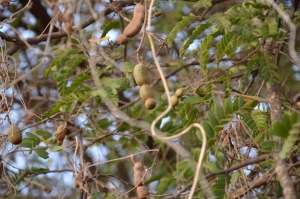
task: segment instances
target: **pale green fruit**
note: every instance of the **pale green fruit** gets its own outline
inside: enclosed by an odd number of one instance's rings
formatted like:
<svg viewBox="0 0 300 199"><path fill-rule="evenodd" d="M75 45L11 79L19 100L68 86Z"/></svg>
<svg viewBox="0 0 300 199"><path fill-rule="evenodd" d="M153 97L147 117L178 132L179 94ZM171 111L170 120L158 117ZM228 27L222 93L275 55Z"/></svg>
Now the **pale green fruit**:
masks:
<svg viewBox="0 0 300 199"><path fill-rule="evenodd" d="M171 103L172 107L176 107L174 106L178 105L179 101L177 95L176 97L175 95L171 97Z"/></svg>
<svg viewBox="0 0 300 199"><path fill-rule="evenodd" d="M154 94L150 86L146 84L142 86L141 87L139 92L141 97L143 101L145 101L150 98L153 98L154 96Z"/></svg>
<svg viewBox="0 0 300 199"><path fill-rule="evenodd" d="M149 78L148 76L146 67L142 64L137 64L134 68L133 75L136 82L139 86L143 86L145 84L150 84Z"/></svg>
<svg viewBox="0 0 300 199"><path fill-rule="evenodd" d="M175 96L177 96L179 98L183 96L183 89L181 88L177 89L175 92Z"/></svg>
<svg viewBox="0 0 300 199"><path fill-rule="evenodd" d="M22 141L22 135L21 131L18 127L17 125L12 125L8 130L8 132L7 133L11 143L15 145L20 144Z"/></svg>

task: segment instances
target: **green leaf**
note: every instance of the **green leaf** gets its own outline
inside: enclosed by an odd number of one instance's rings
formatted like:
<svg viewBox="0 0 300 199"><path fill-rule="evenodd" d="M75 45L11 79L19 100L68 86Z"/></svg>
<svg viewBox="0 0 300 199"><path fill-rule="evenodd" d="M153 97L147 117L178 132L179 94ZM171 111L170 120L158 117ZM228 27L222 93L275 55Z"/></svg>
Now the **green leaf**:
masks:
<svg viewBox="0 0 300 199"><path fill-rule="evenodd" d="M186 169L182 172L182 177L186 179L190 178L194 176L194 174L193 170L189 167L188 168L184 168Z"/></svg>
<svg viewBox="0 0 300 199"><path fill-rule="evenodd" d="M124 90L128 89L129 85L130 87L130 83L128 79L129 78L124 77L120 77L122 78L118 78L116 81L116 84L120 86L119 87L120 91L124 91Z"/></svg>
<svg viewBox="0 0 300 199"><path fill-rule="evenodd" d="M18 146L22 147L27 148L33 148L32 142L27 140L24 140L25 138L21 141L23 142Z"/></svg>
<svg viewBox="0 0 300 199"><path fill-rule="evenodd" d="M190 16L183 16L181 21L176 24L174 28L173 28L169 34L165 39L165 40L168 44L169 47L172 47L173 42L176 37L177 33L178 33L183 30L185 29L185 27L195 20L198 17L192 14L188 15Z"/></svg>
<svg viewBox="0 0 300 199"><path fill-rule="evenodd" d="M162 132L166 132L170 130L173 125L173 121L169 121L165 123L164 123L163 127L161 129Z"/></svg>
<svg viewBox="0 0 300 199"><path fill-rule="evenodd" d="M260 144L262 150L269 151L273 151L277 148L277 144L279 144L275 141L270 140L266 141L265 141Z"/></svg>
<svg viewBox="0 0 300 199"><path fill-rule="evenodd" d="M178 56L182 57L183 56L185 52L193 41L205 30L210 26L207 24L202 24L198 26L197 26L194 31L193 31L191 35L181 48L179 53L181 54Z"/></svg>
<svg viewBox="0 0 300 199"><path fill-rule="evenodd" d="M225 33L229 31L231 26L231 23L227 16L224 13L218 12L216 13L215 14L211 16L207 19L208 23L214 25L215 31L219 31L223 33Z"/></svg>
<svg viewBox="0 0 300 199"><path fill-rule="evenodd" d="M105 37L108 32L113 29L118 29L120 28L120 24L119 20L111 20L107 23L106 24L104 28L102 26L103 31L101 37L101 38Z"/></svg>
<svg viewBox="0 0 300 199"><path fill-rule="evenodd" d="M33 148L39 144L40 143L40 139L39 138L37 139L27 138L23 138L22 143L19 145L22 147L29 148Z"/></svg>
<svg viewBox="0 0 300 199"><path fill-rule="evenodd" d="M162 177L159 181L157 188L157 189L158 194L162 194L165 190L166 191L173 181L175 179L167 177Z"/></svg>
<svg viewBox="0 0 300 199"><path fill-rule="evenodd" d="M189 103L201 103L203 100L203 98L198 96L189 96L187 97L183 97L183 101L185 101Z"/></svg>
<svg viewBox="0 0 300 199"><path fill-rule="evenodd" d="M259 132L259 130L253 117L254 116L250 114L252 113L248 114L250 113L246 113L242 115L242 120L246 125L253 133L254 138Z"/></svg>
<svg viewBox="0 0 300 199"><path fill-rule="evenodd" d="M233 105L232 101L228 98L227 98L224 103L225 116L227 116L227 117L231 115L233 112Z"/></svg>
<svg viewBox="0 0 300 199"><path fill-rule="evenodd" d="M188 161L181 161L176 164L176 169L180 171L182 171L186 168L190 166L189 165Z"/></svg>
<svg viewBox="0 0 300 199"><path fill-rule="evenodd" d="M200 152L201 154L201 149L199 148L195 148L193 151L193 158L195 162L198 162L199 160Z"/></svg>
<svg viewBox="0 0 300 199"><path fill-rule="evenodd" d="M218 121L211 111L207 111L207 113L206 114L210 124L213 128L218 125L219 125L219 122Z"/></svg>
<svg viewBox="0 0 300 199"><path fill-rule="evenodd" d="M223 107L217 103L215 103L214 110L215 114L218 119L219 122L220 120L225 118L225 115Z"/></svg>
<svg viewBox="0 0 300 199"><path fill-rule="evenodd" d="M278 73L278 66L276 65L272 55L270 55L266 52L258 52L253 55L248 63L247 71L248 70L252 70L255 68L259 68L258 73L259 71L259 75L263 78L266 83L268 82L272 85L275 82L279 83L280 81L280 76Z"/></svg>
<svg viewBox="0 0 300 199"><path fill-rule="evenodd" d="M217 176L215 183L212 190L214 194L216 199L223 199L226 194L225 190L226 182L225 177L222 175L218 175L220 176ZM230 181L230 177L228 174L228 179L226 180Z"/></svg>
<svg viewBox="0 0 300 199"><path fill-rule="evenodd" d="M34 140L40 140L40 138L34 134L33 134L29 132L24 133L26 134L26 136Z"/></svg>
<svg viewBox="0 0 300 199"><path fill-rule="evenodd" d="M219 43L218 43L216 47L217 60L219 63L221 59L226 55L230 58L232 58L236 49L236 45L235 43L237 39L237 36L232 32L223 36Z"/></svg>
<svg viewBox="0 0 300 199"><path fill-rule="evenodd" d="M255 8L267 9L271 9L270 8L267 4L260 3L246 2L243 4L248 7L251 6Z"/></svg>
<svg viewBox="0 0 300 199"><path fill-rule="evenodd" d="M272 18L267 18L263 23L261 27L262 38L265 39L269 37L273 37L273 38L277 35L278 31L278 24L276 20Z"/></svg>
<svg viewBox="0 0 300 199"><path fill-rule="evenodd" d="M43 150L36 150L36 152L38 155L40 157L44 159L48 159L49 157L49 153L47 151Z"/></svg>
<svg viewBox="0 0 300 199"><path fill-rule="evenodd" d="M207 70L207 64L209 56L209 50L212 44L213 38L213 36L211 35L209 35L201 41L200 48L200 52L198 60L200 64L202 69L205 71Z"/></svg>
<svg viewBox="0 0 300 199"><path fill-rule="evenodd" d="M299 129L299 124L298 127L290 131L289 130L289 134L286 140L285 141L281 151L279 155L280 157L280 158L284 159L287 153L291 152L291 150L295 144L296 141L298 140L300 132Z"/></svg>
<svg viewBox="0 0 300 199"><path fill-rule="evenodd" d="M162 175L155 175L151 176L151 178L144 182L144 185L147 185L153 182L160 180L162 177Z"/></svg>
<svg viewBox="0 0 300 199"><path fill-rule="evenodd" d="M243 107L243 109L248 110L252 110L257 106L258 102L257 100L251 100L247 102L246 102Z"/></svg>
<svg viewBox="0 0 300 199"><path fill-rule="evenodd" d="M67 147L66 145L62 145L60 146L55 146L51 147L50 151L53 152L61 151L63 149Z"/></svg>
<svg viewBox="0 0 300 199"><path fill-rule="evenodd" d="M49 132L42 130L38 129L37 131L36 129L36 134L40 136L41 136L46 140L53 136L53 134Z"/></svg>
<svg viewBox="0 0 300 199"><path fill-rule="evenodd" d="M216 138L212 138L207 141L207 146L208 148L215 145L217 140Z"/></svg>
<svg viewBox="0 0 300 199"><path fill-rule="evenodd" d="M220 172L220 168L218 167L216 163L210 162L205 162L207 163L203 163L203 167L207 168L207 169L213 173L217 173Z"/></svg>
<svg viewBox="0 0 300 199"><path fill-rule="evenodd" d="M134 69L135 66L136 65L130 62L125 62L122 68L121 69L122 72L128 72L132 73Z"/></svg>
<svg viewBox="0 0 300 199"><path fill-rule="evenodd" d="M224 125L218 125L214 127L214 131L218 132L224 129Z"/></svg>
<svg viewBox="0 0 300 199"><path fill-rule="evenodd" d="M263 112L258 109L254 109L256 110L251 111L251 115L254 121L255 122L258 129L263 131L267 129L268 120L266 119L268 119L268 115L267 114Z"/></svg>
<svg viewBox="0 0 300 199"><path fill-rule="evenodd" d="M111 124L112 126L112 122L107 119L109 118L104 118L102 119L97 122L99 126L103 129L107 129Z"/></svg>
<svg viewBox="0 0 300 199"><path fill-rule="evenodd" d="M269 132L275 135L279 136L283 138L287 138L288 134L290 129L287 129L287 128L284 124L279 121L275 121L273 124L273 130L275 131L271 131Z"/></svg>
<svg viewBox="0 0 300 199"><path fill-rule="evenodd" d="M192 6L198 10L201 8L208 8L212 6L212 0L199 0Z"/></svg>
<svg viewBox="0 0 300 199"><path fill-rule="evenodd" d="M202 119L201 124L205 131L207 138L209 139L214 137L214 131L212 127L211 127L209 123L204 120L203 121Z"/></svg>
<svg viewBox="0 0 300 199"><path fill-rule="evenodd" d="M293 111L290 117L291 125L295 124L298 120L298 115L296 111Z"/></svg>

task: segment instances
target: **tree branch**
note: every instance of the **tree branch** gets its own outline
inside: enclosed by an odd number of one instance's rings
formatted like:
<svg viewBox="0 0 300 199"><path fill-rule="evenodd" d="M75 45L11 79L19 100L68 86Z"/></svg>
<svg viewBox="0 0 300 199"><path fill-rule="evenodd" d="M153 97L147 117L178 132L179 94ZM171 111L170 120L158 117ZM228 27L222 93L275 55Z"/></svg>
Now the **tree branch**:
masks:
<svg viewBox="0 0 300 199"><path fill-rule="evenodd" d="M7 51L7 54L11 56L12 55L21 47L25 45L24 39L29 44L37 44L41 42L46 41L49 37L52 39L59 39L67 36L68 34L65 32L55 32L48 34L44 34L40 36L31 38L23 39L17 36L12 36L2 32L0 32L0 38L1 38L7 41L15 43L15 45ZM95 18L92 16L88 18L80 24L76 26L75 25L74 32L77 32L86 27L92 24L97 20L102 17L108 15L113 12L115 12L119 10L123 7L130 5L134 5L134 1L133 0L129 0L127 1L123 1L110 3L103 11L98 13Z"/></svg>
<svg viewBox="0 0 300 199"><path fill-rule="evenodd" d="M275 167L275 171L278 177L278 179L283 190L283 194L286 199L296 199L296 193L294 187L294 185L290 177L288 172L288 168L285 163L284 160L279 157L278 151L280 151L282 146L282 141L279 137L275 136L274 135L273 140L278 141L279 145L276 152L273 154L276 165ZM281 121L282 119L282 115L281 102L279 96L279 91L277 83L275 83L272 87L269 83L267 84L268 96L270 100L271 110L271 120L272 124L276 121Z"/></svg>

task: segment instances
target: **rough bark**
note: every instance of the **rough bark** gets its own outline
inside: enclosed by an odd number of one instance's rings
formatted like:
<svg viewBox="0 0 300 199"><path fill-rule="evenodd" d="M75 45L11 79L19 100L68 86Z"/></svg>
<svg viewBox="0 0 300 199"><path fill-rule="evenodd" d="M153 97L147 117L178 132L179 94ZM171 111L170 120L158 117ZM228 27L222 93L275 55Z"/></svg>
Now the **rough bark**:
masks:
<svg viewBox="0 0 300 199"><path fill-rule="evenodd" d="M285 199L296 199L296 194L293 183L288 172L288 168L283 159L280 158L278 153L281 149L282 145L281 141L278 136L274 136L273 140L278 141L279 144L276 150L273 155L274 156L275 164L275 171L278 177L279 182L283 190L283 194ZM269 84L267 84L268 94L269 100L270 98L271 112L271 118L272 124L276 121L281 121L282 119L282 115L281 102L279 98L279 91L278 86L276 83L272 86Z"/></svg>

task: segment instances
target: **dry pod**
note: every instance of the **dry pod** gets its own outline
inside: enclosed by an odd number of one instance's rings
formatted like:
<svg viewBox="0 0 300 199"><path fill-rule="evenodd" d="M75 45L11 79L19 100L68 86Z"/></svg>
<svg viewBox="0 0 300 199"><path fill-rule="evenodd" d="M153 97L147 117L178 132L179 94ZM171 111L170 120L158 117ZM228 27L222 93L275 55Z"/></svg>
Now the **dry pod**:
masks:
<svg viewBox="0 0 300 199"><path fill-rule="evenodd" d="M137 194L139 198L146 199L149 194L149 188L146 186L138 186L137 189Z"/></svg>
<svg viewBox="0 0 300 199"><path fill-rule="evenodd" d="M133 74L134 78L136 82L139 86L141 86L145 84L150 84L149 78L148 76L146 67L142 64L138 64L134 67Z"/></svg>
<svg viewBox="0 0 300 199"><path fill-rule="evenodd" d="M67 127L66 129L65 125L60 125L57 129L57 135L56 140L57 138L57 143L60 147L62 144L64 139L67 132Z"/></svg>
<svg viewBox="0 0 300 199"><path fill-rule="evenodd" d="M74 186L77 188L81 187L80 186L79 181L77 180L74 181Z"/></svg>
<svg viewBox="0 0 300 199"><path fill-rule="evenodd" d="M176 97L175 95L171 97L171 103L172 107L176 107L174 106L178 105L179 101L177 95Z"/></svg>
<svg viewBox="0 0 300 199"><path fill-rule="evenodd" d="M142 3L137 3L134 9L134 12L132 20L126 27L124 30L123 34L127 35L126 36L131 38L135 36L139 33L142 28L143 22L144 22L145 14L145 9L143 5L140 4Z"/></svg>
<svg viewBox="0 0 300 199"><path fill-rule="evenodd" d="M150 86L151 85L145 84L142 86L141 87L139 92L141 97L143 101L145 101L150 98L153 98L154 96L154 94Z"/></svg>
<svg viewBox="0 0 300 199"><path fill-rule="evenodd" d="M137 186L143 186L143 180L142 182L143 176L143 172L138 170L139 171L134 171L134 185Z"/></svg>
<svg viewBox="0 0 300 199"><path fill-rule="evenodd" d="M134 165L134 169L133 167L134 172L137 171L143 171L143 166L141 162L136 162Z"/></svg>
<svg viewBox="0 0 300 199"><path fill-rule="evenodd" d="M8 132L7 133L11 143L15 145L20 144L22 141L22 135L21 131L18 127L17 125L12 125L8 130Z"/></svg>
<svg viewBox="0 0 300 199"><path fill-rule="evenodd" d="M177 89L175 92L175 96L177 96L179 98L183 96L183 89L181 88Z"/></svg>
<svg viewBox="0 0 300 199"><path fill-rule="evenodd" d="M156 104L155 100L152 98L150 98L146 100L145 103L145 108L149 110L151 110L155 108Z"/></svg>
<svg viewBox="0 0 300 199"><path fill-rule="evenodd" d="M158 17L162 15L162 13L160 12L155 12L153 15L153 16Z"/></svg>
<svg viewBox="0 0 300 199"><path fill-rule="evenodd" d="M121 45L125 45L127 42L127 36L123 34L120 34L117 38L117 42Z"/></svg>
<svg viewBox="0 0 300 199"><path fill-rule="evenodd" d="M47 194L51 193L52 190L51 187L45 186L43 186L42 190L43 188L43 192L44 190Z"/></svg>

